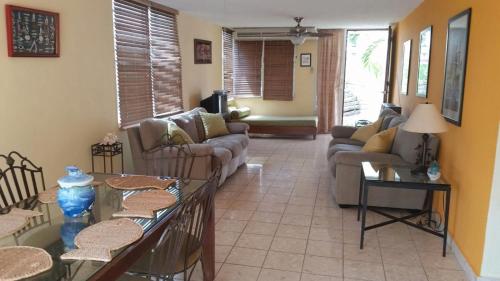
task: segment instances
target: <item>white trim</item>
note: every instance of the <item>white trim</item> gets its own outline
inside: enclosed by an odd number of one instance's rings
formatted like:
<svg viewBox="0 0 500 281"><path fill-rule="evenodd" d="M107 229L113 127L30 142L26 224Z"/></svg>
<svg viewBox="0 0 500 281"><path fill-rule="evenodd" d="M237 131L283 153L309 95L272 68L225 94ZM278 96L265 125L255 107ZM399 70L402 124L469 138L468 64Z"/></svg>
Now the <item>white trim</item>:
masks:
<svg viewBox="0 0 500 281"><path fill-rule="evenodd" d="M451 248L452 252L454 253L457 260L460 266L465 273L466 276L469 281L500 281L500 279L498 278L492 278L480 276L476 276L476 275L472 268L467 261L463 255L450 234L448 234L448 244Z"/></svg>

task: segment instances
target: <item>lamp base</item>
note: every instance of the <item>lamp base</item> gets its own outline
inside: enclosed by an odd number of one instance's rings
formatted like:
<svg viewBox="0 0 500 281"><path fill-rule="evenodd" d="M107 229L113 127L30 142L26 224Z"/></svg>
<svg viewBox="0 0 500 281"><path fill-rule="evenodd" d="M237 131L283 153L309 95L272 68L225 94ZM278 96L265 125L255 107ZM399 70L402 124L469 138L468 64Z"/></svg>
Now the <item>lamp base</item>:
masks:
<svg viewBox="0 0 500 281"><path fill-rule="evenodd" d="M427 175L427 171L428 167L424 166L419 166L411 170L411 174L414 175Z"/></svg>

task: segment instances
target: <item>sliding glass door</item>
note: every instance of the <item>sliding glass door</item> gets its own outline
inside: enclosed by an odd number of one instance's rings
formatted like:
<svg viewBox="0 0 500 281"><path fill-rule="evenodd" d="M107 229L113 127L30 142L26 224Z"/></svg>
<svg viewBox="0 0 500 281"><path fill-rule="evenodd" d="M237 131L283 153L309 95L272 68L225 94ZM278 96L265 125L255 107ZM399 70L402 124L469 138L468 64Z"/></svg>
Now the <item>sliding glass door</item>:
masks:
<svg viewBox="0 0 500 281"><path fill-rule="evenodd" d="M343 125L348 125L353 126L366 120L372 122L377 120L381 106L384 101L384 94L386 90L386 84L388 64L388 55L389 29L379 29L377 30L348 30L346 39L345 58L344 94L343 109Z"/></svg>

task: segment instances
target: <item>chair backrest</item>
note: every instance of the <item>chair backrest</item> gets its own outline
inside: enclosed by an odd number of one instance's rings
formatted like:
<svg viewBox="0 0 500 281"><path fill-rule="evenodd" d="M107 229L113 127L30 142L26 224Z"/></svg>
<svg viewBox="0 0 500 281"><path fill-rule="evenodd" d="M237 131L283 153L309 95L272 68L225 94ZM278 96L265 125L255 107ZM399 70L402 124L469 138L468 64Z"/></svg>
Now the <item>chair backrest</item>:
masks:
<svg viewBox="0 0 500 281"><path fill-rule="evenodd" d="M38 193L45 190L45 183L42 168L37 166L27 158L17 152L13 151L6 155L0 155L0 210L10 205L17 203Z"/></svg>

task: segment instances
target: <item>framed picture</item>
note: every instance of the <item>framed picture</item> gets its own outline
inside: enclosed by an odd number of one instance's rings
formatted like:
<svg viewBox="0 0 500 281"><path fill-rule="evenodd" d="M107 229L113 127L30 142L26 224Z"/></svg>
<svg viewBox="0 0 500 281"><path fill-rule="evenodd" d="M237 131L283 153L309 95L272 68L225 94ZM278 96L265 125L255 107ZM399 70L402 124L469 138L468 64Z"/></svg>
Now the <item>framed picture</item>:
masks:
<svg viewBox="0 0 500 281"><path fill-rule="evenodd" d="M400 94L404 95L408 95L409 78L410 72L411 58L411 54L412 40L407 40L407 41L403 43L403 61L402 70L401 81Z"/></svg>
<svg viewBox="0 0 500 281"><path fill-rule="evenodd" d="M194 39L194 63L197 64L211 64L212 62L212 42L210 41L198 39Z"/></svg>
<svg viewBox="0 0 500 281"><path fill-rule="evenodd" d="M448 23L445 70L444 90L442 102L442 113L445 119L451 123L460 126L462 114L467 60L469 35L471 16L471 9L468 9L450 19Z"/></svg>
<svg viewBox="0 0 500 281"><path fill-rule="evenodd" d="M311 67L311 53L302 53L300 56L300 66L303 67Z"/></svg>
<svg viewBox="0 0 500 281"><path fill-rule="evenodd" d="M428 90L428 84L430 64L431 49L432 37L432 25L420 32L419 58L418 65L417 81L417 85L416 96L418 97L427 98Z"/></svg>
<svg viewBox="0 0 500 281"><path fill-rule="evenodd" d="M6 5L6 17L7 35L8 53L9 57L59 57L60 51L59 18L59 14L51 12L16 6Z"/></svg>

